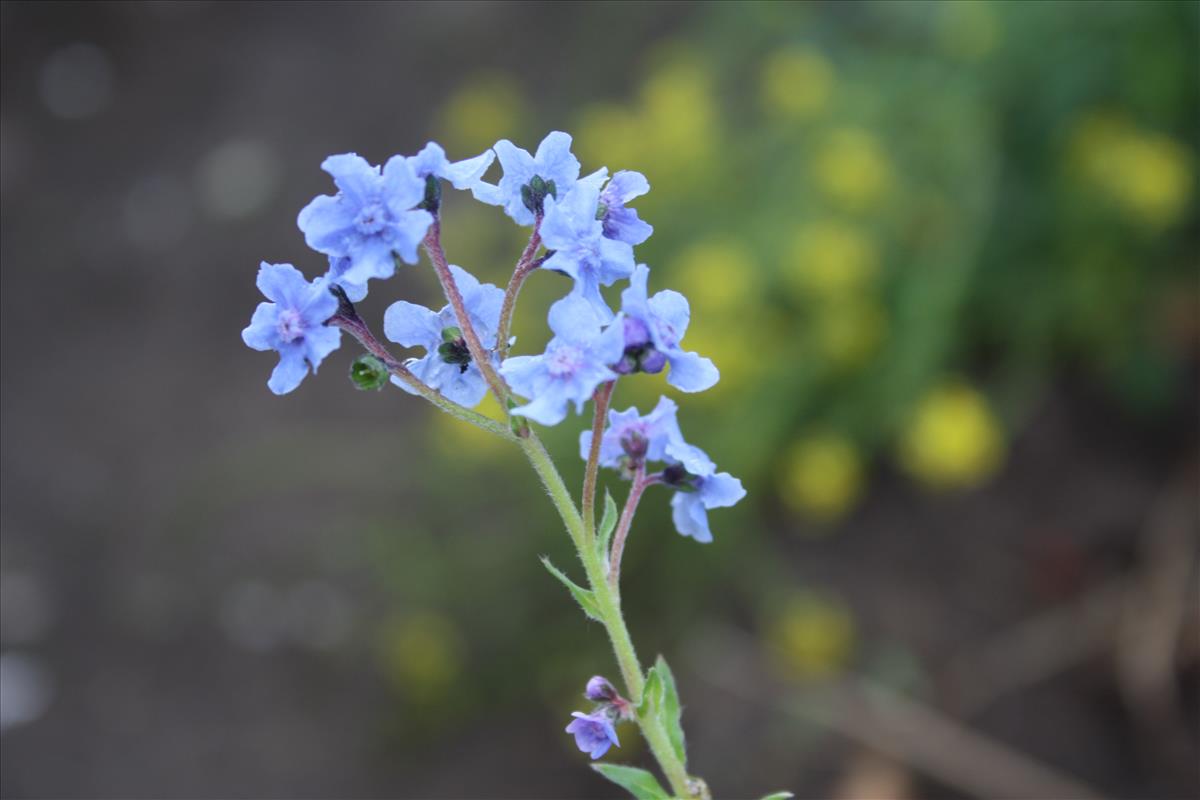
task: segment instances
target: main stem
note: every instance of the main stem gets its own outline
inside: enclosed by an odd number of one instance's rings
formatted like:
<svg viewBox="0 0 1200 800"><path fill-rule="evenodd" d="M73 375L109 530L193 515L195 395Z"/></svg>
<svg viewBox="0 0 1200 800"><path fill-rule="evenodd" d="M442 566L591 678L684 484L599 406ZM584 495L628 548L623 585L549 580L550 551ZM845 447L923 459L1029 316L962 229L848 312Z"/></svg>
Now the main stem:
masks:
<svg viewBox="0 0 1200 800"><path fill-rule="evenodd" d="M644 679L628 629L621 613L619 597L607 580L605 560L596 547L594 533L587 528L552 460L535 433L531 431L529 436L517 439L550 496L563 521L583 563L589 584L614 651L629 697L635 708L641 703L644 687ZM676 755L665 729L658 718L639 716L637 720L646 740L660 765L675 795L684 798L693 797L684 765Z"/></svg>

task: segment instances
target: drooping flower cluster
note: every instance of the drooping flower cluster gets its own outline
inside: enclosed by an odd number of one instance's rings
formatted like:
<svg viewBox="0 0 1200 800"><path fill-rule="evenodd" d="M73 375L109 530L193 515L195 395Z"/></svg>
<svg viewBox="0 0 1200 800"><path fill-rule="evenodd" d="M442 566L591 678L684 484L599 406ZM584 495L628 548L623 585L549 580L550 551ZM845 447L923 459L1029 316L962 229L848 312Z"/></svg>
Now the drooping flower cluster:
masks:
<svg viewBox="0 0 1200 800"><path fill-rule="evenodd" d="M622 697L607 679L599 675L591 677L586 686L584 696L597 704L591 713L571 712L575 719L565 728L566 732L574 735L577 747L593 759L597 759L604 755L612 745L620 746L615 727L615 722L633 717L629 701Z"/></svg>

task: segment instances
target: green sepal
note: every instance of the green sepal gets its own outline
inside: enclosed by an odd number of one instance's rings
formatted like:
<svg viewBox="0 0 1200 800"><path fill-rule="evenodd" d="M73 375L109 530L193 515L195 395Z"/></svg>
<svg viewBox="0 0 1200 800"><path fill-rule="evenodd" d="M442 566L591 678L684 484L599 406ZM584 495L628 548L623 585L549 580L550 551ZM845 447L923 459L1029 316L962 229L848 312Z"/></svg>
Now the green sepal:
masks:
<svg viewBox="0 0 1200 800"><path fill-rule="evenodd" d="M461 329L455 326L450 326L442 329L441 338L444 343L453 343L464 337L463 336Z"/></svg>
<svg viewBox="0 0 1200 800"><path fill-rule="evenodd" d="M381 359L372 355L361 355L352 363L349 374L352 382L358 390L379 390L388 382L389 374L387 367Z"/></svg>
<svg viewBox="0 0 1200 800"><path fill-rule="evenodd" d="M602 558L607 558L611 537L618 521L617 505L606 488L605 493L605 501L603 514L597 532L597 538L596 542L598 551Z"/></svg>
<svg viewBox="0 0 1200 800"><path fill-rule="evenodd" d="M665 791L651 773L643 769L613 764L598 763L591 765L593 769L610 781L629 791L638 800L670 800L671 795Z"/></svg>
<svg viewBox="0 0 1200 800"><path fill-rule="evenodd" d="M666 731L672 747L681 763L686 767L686 742L681 722L682 711L677 689L673 675L664 658L660 654L655 664L647 673L643 696L638 708L638 715L643 718L652 717L658 720Z"/></svg>
<svg viewBox="0 0 1200 800"><path fill-rule="evenodd" d="M541 560L546 569L566 587L588 617L599 622L603 622L593 593L577 585L568 577L554 566L547 557L543 556Z"/></svg>

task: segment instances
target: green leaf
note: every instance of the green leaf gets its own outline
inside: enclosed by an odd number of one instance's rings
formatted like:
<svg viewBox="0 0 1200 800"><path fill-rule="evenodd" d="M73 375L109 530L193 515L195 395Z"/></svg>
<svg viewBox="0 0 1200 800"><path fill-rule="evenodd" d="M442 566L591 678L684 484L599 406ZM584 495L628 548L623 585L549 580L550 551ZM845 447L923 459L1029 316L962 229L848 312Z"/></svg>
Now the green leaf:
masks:
<svg viewBox="0 0 1200 800"><path fill-rule="evenodd" d="M599 763L591 765L593 769L612 782L627 790L638 800L670 800L670 796L660 785L655 777L649 772L643 769L619 765Z"/></svg>
<svg viewBox="0 0 1200 800"><path fill-rule="evenodd" d="M603 622L593 593L579 586L552 564L548 558L543 556L541 560L546 569L568 589L588 617L599 622Z"/></svg>
<svg viewBox="0 0 1200 800"><path fill-rule="evenodd" d="M661 703L659 714L675 752L681 762L686 766L686 744L681 722L682 710L674 677L665 659L660 655L657 660L654 669L659 675L661 686Z"/></svg>
<svg viewBox="0 0 1200 800"><path fill-rule="evenodd" d="M637 708L638 717L656 716L662 705L662 695L663 689L661 676L656 665L647 672L646 679L641 700Z"/></svg>
<svg viewBox="0 0 1200 800"><path fill-rule="evenodd" d="M599 552L602 557L607 558L611 537L618 520L617 505L606 488L603 515L598 529L597 546Z"/></svg>
<svg viewBox="0 0 1200 800"><path fill-rule="evenodd" d="M792 792L784 790L772 793L761 798L760 800L790 800L796 796Z"/></svg>

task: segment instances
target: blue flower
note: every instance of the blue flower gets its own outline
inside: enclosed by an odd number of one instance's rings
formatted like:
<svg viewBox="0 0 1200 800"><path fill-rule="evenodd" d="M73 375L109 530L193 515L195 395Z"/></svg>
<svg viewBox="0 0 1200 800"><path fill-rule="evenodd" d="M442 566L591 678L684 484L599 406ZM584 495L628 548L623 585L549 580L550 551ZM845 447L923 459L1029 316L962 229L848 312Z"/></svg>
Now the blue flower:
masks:
<svg viewBox="0 0 1200 800"><path fill-rule="evenodd" d="M311 369L315 373L322 360L340 345L341 330L324 324L338 310L338 301L329 291L325 280L307 281L301 272L289 264L270 264L263 262L258 273L257 286L270 302L259 303L249 325L242 331L242 338L249 347L260 351L277 350L281 357L268 382L271 391L279 395L289 393L298 386Z"/></svg>
<svg viewBox="0 0 1200 800"><path fill-rule="evenodd" d="M467 407L477 406L487 392L486 381L469 352L452 307L447 305L436 313L426 307L399 300L386 310L384 318L384 331L387 338L405 347L421 347L427 350L426 356L407 360L406 365L416 377L451 400ZM497 330L504 291L490 284L480 284L469 272L450 264L450 270L462 295L465 307L483 346L490 351L495 347ZM407 385L393 376L392 382L409 393L416 393Z"/></svg>
<svg viewBox="0 0 1200 800"><path fill-rule="evenodd" d="M456 162L449 162L442 147L436 143L430 142L418 153L407 160L416 177L423 180L430 176L449 181L457 190L473 188L478 183L495 158L495 153L490 149L476 157Z"/></svg>
<svg viewBox="0 0 1200 800"><path fill-rule="evenodd" d="M636 210L625 207L629 201L648 192L650 187L644 175L634 171L618 171L611 179L600 194L600 216L603 224L604 236L633 245L643 244L653 232L653 227L639 218Z"/></svg>
<svg viewBox="0 0 1200 800"><path fill-rule="evenodd" d="M629 277L635 268L632 245L605 237L603 223L597 218L600 190L594 181L583 179L559 201L548 197L545 201L545 216L541 228L541 235L546 248L554 253L543 263L543 269L559 271L575 280L574 292L589 301L607 322L614 317L600 293L600 287L611 285L618 280Z"/></svg>
<svg viewBox="0 0 1200 800"><path fill-rule="evenodd" d="M623 335L620 326L614 325L602 330L603 320L590 303L575 295L569 295L554 304L549 311L548 324L555 335L541 355L510 357L501 364L500 372L514 391L531 400L527 404L513 409L513 413L546 425L555 425L566 416L568 403L574 400L578 412L600 384L618 377L608 366L620 359L623 347Z"/></svg>
<svg viewBox="0 0 1200 800"><path fill-rule="evenodd" d="M554 131L545 136L533 156L504 138L497 142L493 148L503 169L503 175L497 186L481 181L471 188L476 199L491 205L503 206L506 213L519 225L529 225L534 223L534 208L539 208L545 196L562 197L572 188L579 176L580 162L570 151L572 138L564 132Z"/></svg>
<svg viewBox="0 0 1200 800"><path fill-rule="evenodd" d="M425 182L414 174L406 159L400 156L393 156L381 170L353 153L328 157L321 167L332 176L339 190L336 196L321 195L313 199L298 215L298 224L311 248L330 256L350 258L351 264L343 270L342 279L353 285L364 285L370 278L387 278L393 275L397 256L410 264L417 263L417 249L433 219L430 212L413 208L424 200Z"/></svg>
<svg viewBox="0 0 1200 800"><path fill-rule="evenodd" d="M697 392L710 388L719 380L719 372L711 360L681 349L680 344L690 320L688 300L677 292L668 289L647 298L648 267L639 264L630 278L630 286L622 292L622 320L625 336L625 352L617 371L628 374L637 371L657 373L668 363L672 366L666 382L685 392Z"/></svg>
<svg viewBox="0 0 1200 800"><path fill-rule="evenodd" d="M672 451L675 459L687 453L678 446L684 444L676 417L677 406L670 398L660 397L658 404L648 415L640 416L636 406L622 411L609 410L608 428L602 434L599 455L600 466L621 469L624 458L636 462L665 461ZM580 456L586 461L590 455L593 433L589 430L580 434Z"/></svg>
<svg viewBox="0 0 1200 800"><path fill-rule="evenodd" d="M329 269L324 277L329 284L339 286L346 294L349 301L357 303L364 299L368 292L366 282L357 282L347 279L346 274L354 262L347 256L329 256Z"/></svg>
<svg viewBox="0 0 1200 800"><path fill-rule="evenodd" d="M565 731L574 735L577 747L583 752L589 754L592 759L597 759L604 755L612 745L620 746L613 723L603 712L595 712L588 714L576 711L571 713L575 719L566 727Z"/></svg>
<svg viewBox="0 0 1200 800"><path fill-rule="evenodd" d="M700 448L687 444L680 439L668 445L668 457L675 460L661 472L663 482L678 489L671 501L673 521L679 533L703 543L712 542L707 516L708 509L733 506L746 495L741 481L724 472L717 473L715 465Z"/></svg>

